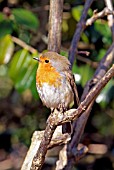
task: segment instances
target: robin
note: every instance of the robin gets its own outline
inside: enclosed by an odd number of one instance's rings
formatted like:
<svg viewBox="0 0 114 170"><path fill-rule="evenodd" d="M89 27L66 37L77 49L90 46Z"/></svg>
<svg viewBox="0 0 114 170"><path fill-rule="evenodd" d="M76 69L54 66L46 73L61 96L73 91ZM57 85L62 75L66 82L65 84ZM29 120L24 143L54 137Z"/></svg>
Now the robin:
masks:
<svg viewBox="0 0 114 170"><path fill-rule="evenodd" d="M73 102L78 105L79 104L79 100L77 90L75 83L73 74L72 73L70 68L71 66L69 61L66 57L62 56L55 52L50 51L42 54L41 54L39 58L33 58L39 62L39 64L36 75L36 84L37 90L42 101L45 106L51 109L51 111L54 111L54 109L57 109L63 113L68 109L70 104ZM63 124L62 131L64 133L71 133L71 127L70 122Z"/></svg>

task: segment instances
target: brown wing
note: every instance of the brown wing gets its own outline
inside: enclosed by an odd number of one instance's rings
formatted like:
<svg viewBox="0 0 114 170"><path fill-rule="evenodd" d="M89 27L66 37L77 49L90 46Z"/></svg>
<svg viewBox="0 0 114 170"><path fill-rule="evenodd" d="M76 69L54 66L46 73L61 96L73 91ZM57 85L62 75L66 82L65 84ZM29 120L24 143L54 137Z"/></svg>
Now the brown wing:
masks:
<svg viewBox="0 0 114 170"><path fill-rule="evenodd" d="M71 71L65 71L66 76L68 80L69 81L72 88L72 89L74 96L74 107L77 108L79 106L80 102L79 100L77 88L75 82L74 76ZM72 132L72 127L71 122L68 122L62 125L62 131L63 135L64 133L68 133L71 134Z"/></svg>
<svg viewBox="0 0 114 170"><path fill-rule="evenodd" d="M71 86L74 96L74 107L77 108L78 107L80 103L78 95L77 87L76 86L74 77L71 71L67 71L63 72L65 73L68 80ZM63 133L67 133L71 134L72 133L72 129L71 122L68 122L62 125L62 133L65 134Z"/></svg>
<svg viewBox="0 0 114 170"><path fill-rule="evenodd" d="M67 75L68 81L69 81L72 88L72 90L74 94L74 106L77 108L78 107L80 103L78 95L77 87L75 81L74 76L71 71L67 71L66 73L65 71L66 77Z"/></svg>

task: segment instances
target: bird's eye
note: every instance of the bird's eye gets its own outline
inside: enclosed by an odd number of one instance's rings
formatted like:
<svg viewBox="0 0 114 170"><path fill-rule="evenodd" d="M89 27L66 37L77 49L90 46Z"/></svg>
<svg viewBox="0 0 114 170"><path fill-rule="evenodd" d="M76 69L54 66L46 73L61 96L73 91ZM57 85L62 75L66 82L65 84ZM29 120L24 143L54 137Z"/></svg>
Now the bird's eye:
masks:
<svg viewBox="0 0 114 170"><path fill-rule="evenodd" d="M45 63L49 63L49 60L45 60Z"/></svg>

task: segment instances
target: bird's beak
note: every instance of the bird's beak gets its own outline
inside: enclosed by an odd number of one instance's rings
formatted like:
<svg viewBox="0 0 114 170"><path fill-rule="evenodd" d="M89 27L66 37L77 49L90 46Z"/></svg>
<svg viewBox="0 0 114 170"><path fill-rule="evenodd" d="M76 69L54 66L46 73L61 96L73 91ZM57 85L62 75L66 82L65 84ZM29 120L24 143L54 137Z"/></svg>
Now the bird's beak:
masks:
<svg viewBox="0 0 114 170"><path fill-rule="evenodd" d="M39 62L40 62L40 59L35 57L32 58L36 60Z"/></svg>

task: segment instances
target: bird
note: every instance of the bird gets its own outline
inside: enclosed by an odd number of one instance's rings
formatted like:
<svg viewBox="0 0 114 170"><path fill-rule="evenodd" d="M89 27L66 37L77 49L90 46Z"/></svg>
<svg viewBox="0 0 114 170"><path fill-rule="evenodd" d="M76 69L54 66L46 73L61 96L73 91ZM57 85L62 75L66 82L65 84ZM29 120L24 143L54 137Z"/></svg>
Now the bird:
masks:
<svg viewBox="0 0 114 170"><path fill-rule="evenodd" d="M42 102L46 107L51 109L51 113L52 112L56 109L64 113L68 110L70 105L74 102L76 107L79 105L79 99L77 89L72 71L71 70L71 65L69 61L66 57L61 55L56 52L50 51L48 51L41 54L40 54L39 58L34 57L33 59L37 60L39 64L38 63L38 68L36 72L36 87L39 94L39 96ZM66 122L66 123L62 125L62 133L71 133L71 124L70 122Z"/></svg>

